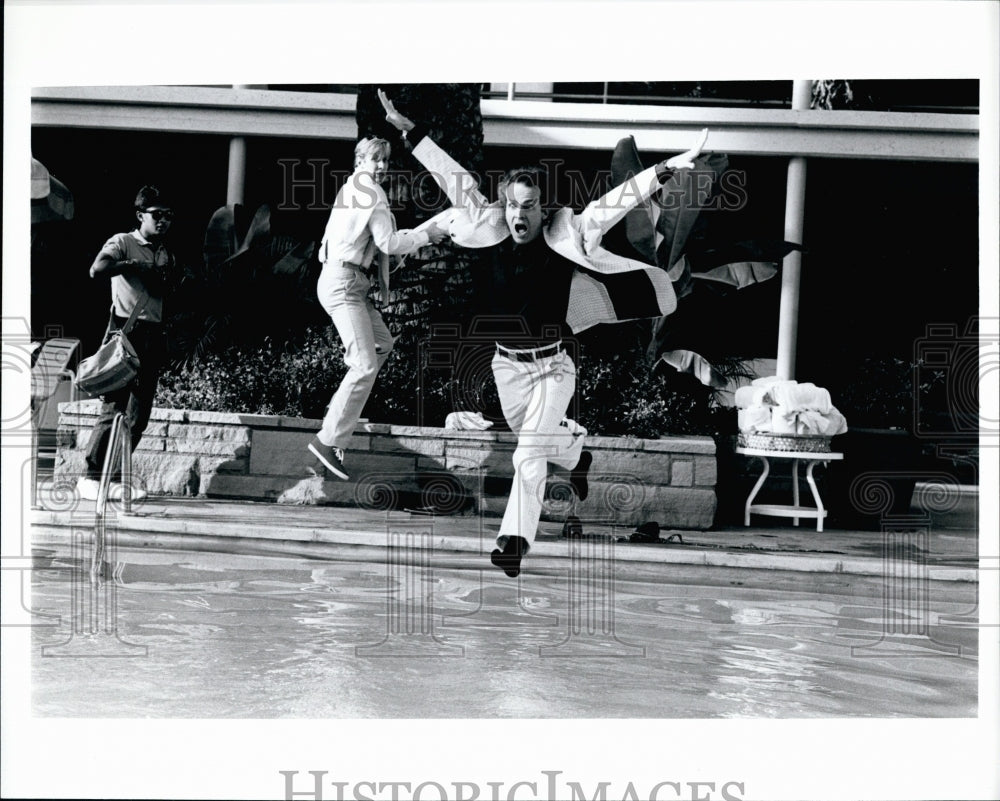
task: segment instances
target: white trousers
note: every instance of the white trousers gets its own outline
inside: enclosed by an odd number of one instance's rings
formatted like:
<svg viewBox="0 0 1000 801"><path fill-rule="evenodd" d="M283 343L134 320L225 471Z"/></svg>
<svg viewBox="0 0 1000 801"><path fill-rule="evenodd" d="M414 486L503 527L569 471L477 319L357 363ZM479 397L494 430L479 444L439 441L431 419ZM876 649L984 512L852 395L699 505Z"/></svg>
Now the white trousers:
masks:
<svg viewBox="0 0 1000 801"><path fill-rule="evenodd" d="M583 446L583 436L574 436L562 422L575 391L576 369L572 360L566 353L532 362L518 362L499 355L493 357L492 368L504 417L517 438L517 445L513 456L514 480L497 538L501 548L509 536L522 536L530 545L534 542L542 510L549 462L568 470L578 464Z"/></svg>
<svg viewBox="0 0 1000 801"><path fill-rule="evenodd" d="M371 284L367 277L356 268L328 262L324 267L317 285L317 293L320 303L330 315L345 348L344 360L348 370L330 403L317 437L323 444L342 449L346 448L372 390L378 373L392 349L394 341L380 314L367 297Z"/></svg>

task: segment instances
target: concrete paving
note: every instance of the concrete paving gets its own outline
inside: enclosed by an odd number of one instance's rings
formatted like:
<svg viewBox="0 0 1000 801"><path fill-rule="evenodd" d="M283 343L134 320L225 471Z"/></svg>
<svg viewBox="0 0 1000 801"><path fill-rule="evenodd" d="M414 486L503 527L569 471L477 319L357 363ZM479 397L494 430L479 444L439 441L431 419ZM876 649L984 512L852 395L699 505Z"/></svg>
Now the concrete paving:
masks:
<svg viewBox="0 0 1000 801"><path fill-rule="evenodd" d="M705 531L660 530L657 542L629 542L633 531L599 522L583 520L583 539L565 538L560 524L543 522L530 558L536 564L569 556L573 543L614 541L614 558L624 568L664 564L880 576L899 569L898 562L919 570L929 580L977 582L979 549L976 493L971 491L946 513L927 512L915 507L907 517L884 519L880 529L860 530L829 527L818 533L814 521L802 519L796 528L790 520L754 516L749 527L734 524ZM132 515L121 514L120 504L110 503L108 521L123 546L299 555L333 559L378 559L389 541L433 549L439 558L486 559L499 525L499 517L466 515L438 516L399 511L377 511L338 506L304 506L197 498L151 497L134 506ZM64 509L43 493L28 515L34 545L68 540L71 531L87 530L94 525L94 503L77 500Z"/></svg>

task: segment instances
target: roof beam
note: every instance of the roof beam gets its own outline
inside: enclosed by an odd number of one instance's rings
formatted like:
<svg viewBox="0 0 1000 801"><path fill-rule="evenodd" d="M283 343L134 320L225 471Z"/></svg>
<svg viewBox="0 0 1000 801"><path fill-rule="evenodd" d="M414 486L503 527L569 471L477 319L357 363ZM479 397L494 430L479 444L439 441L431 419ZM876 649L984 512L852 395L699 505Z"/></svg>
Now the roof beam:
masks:
<svg viewBox="0 0 1000 801"><path fill-rule="evenodd" d="M609 149L622 137L632 135L643 152L675 152L690 147L693 132L705 126L711 129L710 149L734 155L783 156L952 162L976 162L979 157L979 115L955 114L660 106L484 100L481 104L486 142L490 145L540 148ZM355 95L332 94L221 87L176 86L38 88L32 92L32 125L118 130L348 140L356 140Z"/></svg>

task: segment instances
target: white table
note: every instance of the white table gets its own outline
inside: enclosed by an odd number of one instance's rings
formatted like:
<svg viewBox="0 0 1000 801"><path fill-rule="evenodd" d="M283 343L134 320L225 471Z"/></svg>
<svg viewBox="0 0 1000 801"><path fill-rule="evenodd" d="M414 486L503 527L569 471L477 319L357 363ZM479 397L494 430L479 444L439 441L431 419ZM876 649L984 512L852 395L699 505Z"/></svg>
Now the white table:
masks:
<svg viewBox="0 0 1000 801"><path fill-rule="evenodd" d="M763 464L763 471L746 500L744 524L749 527L751 514L757 514L793 518L793 524L797 526L800 518L815 518L817 522L817 532L823 532L823 520L827 515L813 477L814 468L819 463L826 465L829 461L842 460L844 454L835 452L800 452L771 450L737 447L735 453L759 458ZM770 459L792 459L793 504L753 504L754 500L770 473ZM815 508L800 505L799 484L799 462L807 462L806 477L816 505Z"/></svg>

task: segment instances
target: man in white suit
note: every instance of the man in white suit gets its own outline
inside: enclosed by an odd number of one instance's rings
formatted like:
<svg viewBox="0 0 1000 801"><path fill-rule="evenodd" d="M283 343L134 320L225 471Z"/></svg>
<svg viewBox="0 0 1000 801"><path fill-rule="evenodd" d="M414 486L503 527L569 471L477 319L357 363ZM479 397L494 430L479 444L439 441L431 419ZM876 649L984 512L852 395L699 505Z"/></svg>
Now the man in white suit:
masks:
<svg viewBox="0 0 1000 801"><path fill-rule="evenodd" d="M378 93L388 120L413 147L413 154L429 171L454 205L431 221L444 226L457 244L470 247L498 247L498 258L508 276L505 290L492 299L492 309L517 321L516 338L499 333L492 368L504 417L518 438L513 458L514 481L490 561L514 578L537 533L549 462L570 471L570 482L581 501L587 497L591 453L583 450L583 430L572 431L563 422L575 390L576 368L561 339L597 324L668 315L677 307L672 282L664 270L610 253L599 245L603 234L635 207L649 200L677 169L691 169L707 138L706 129L693 149L645 170L577 214L566 208L546 208L544 172L533 167L510 170L500 184L498 201L491 203L479 192L477 180L435 144L418 125L397 111L381 89Z"/></svg>

